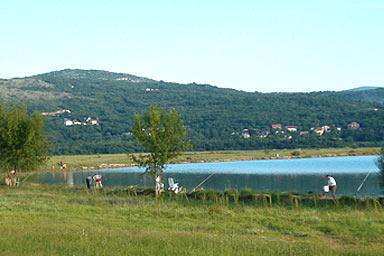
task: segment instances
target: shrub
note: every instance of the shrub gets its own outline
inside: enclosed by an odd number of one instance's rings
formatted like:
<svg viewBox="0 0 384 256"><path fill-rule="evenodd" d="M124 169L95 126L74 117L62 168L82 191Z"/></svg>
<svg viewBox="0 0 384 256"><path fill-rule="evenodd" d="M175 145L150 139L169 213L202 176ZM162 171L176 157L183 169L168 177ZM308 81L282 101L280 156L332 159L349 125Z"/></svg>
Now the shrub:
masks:
<svg viewBox="0 0 384 256"><path fill-rule="evenodd" d="M295 156L299 156L301 154L300 151L296 150L290 153L292 154L290 155Z"/></svg>
<svg viewBox="0 0 384 256"><path fill-rule="evenodd" d="M255 199L255 194L253 190L249 188L245 188L240 191L240 197L239 199L244 202L253 202Z"/></svg>

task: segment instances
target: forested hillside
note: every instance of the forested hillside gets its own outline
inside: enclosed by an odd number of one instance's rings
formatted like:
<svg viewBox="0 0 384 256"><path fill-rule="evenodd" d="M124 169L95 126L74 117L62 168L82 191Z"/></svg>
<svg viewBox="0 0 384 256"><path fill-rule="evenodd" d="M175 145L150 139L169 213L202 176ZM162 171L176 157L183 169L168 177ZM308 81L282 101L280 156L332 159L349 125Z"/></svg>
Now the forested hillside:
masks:
<svg viewBox="0 0 384 256"><path fill-rule="evenodd" d="M63 70L21 79L0 80L0 99L4 102L14 102L26 104L30 112L36 110L46 115L46 127L55 143L54 154L112 153L140 151L134 143L130 130L134 113L141 113L151 104L169 109L174 108L181 115L195 150L257 149L280 148L361 146L368 145L372 146L383 145L384 137L384 109L381 103L355 101L345 97L341 99L329 92L315 93L251 93L228 89L224 89L202 84L181 84L158 81L126 74L92 70Z"/></svg>
<svg viewBox="0 0 384 256"><path fill-rule="evenodd" d="M342 99L353 100L354 100L366 102L375 102L384 104L384 88L378 88L362 87L364 88L359 88L352 90L337 92L327 92L323 94Z"/></svg>

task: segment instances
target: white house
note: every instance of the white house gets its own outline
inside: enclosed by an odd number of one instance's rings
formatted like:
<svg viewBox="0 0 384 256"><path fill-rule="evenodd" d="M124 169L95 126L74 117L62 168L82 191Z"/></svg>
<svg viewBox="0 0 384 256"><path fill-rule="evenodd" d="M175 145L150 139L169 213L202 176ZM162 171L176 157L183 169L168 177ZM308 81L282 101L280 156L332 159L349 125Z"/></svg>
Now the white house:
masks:
<svg viewBox="0 0 384 256"><path fill-rule="evenodd" d="M73 121L71 120L65 119L64 122L65 126L72 126L73 125Z"/></svg>
<svg viewBox="0 0 384 256"><path fill-rule="evenodd" d="M250 138L250 134L248 129L243 129L242 133L241 134L242 137L245 138Z"/></svg>
<svg viewBox="0 0 384 256"><path fill-rule="evenodd" d="M321 127L322 129L323 127L324 132L330 132L331 128L330 126L326 125Z"/></svg>
<svg viewBox="0 0 384 256"><path fill-rule="evenodd" d="M323 127L317 127L317 129L316 127L314 131L320 136L322 136L325 130Z"/></svg>
<svg viewBox="0 0 384 256"><path fill-rule="evenodd" d="M287 126L285 127L288 131L293 132L297 132L298 126Z"/></svg>

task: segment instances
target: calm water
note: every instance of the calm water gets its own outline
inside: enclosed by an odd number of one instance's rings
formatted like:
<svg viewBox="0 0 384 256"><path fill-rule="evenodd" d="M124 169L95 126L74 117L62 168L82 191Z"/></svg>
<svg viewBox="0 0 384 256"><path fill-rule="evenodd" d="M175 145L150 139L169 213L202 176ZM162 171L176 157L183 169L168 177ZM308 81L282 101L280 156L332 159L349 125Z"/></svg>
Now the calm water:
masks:
<svg viewBox="0 0 384 256"><path fill-rule="evenodd" d="M295 159L266 160L230 162L183 164L169 165L165 171L163 181L167 181L167 177L173 177L179 185L191 190L210 174L215 173L204 185L204 189L215 189L220 190L229 189L240 189L246 187L261 191L274 191L287 192L294 191L302 193L314 192L321 193L322 187L326 183L325 174L331 174L337 180L337 195L355 195L358 187L369 172L369 176L358 194L360 196L370 195L380 195L380 189L378 183L378 169L375 164L376 156L357 156L353 157L342 157ZM105 169L64 173L53 173L40 176L40 182L49 184L62 183L77 185L85 185L85 177L98 172L103 175L103 186L126 186L130 185L153 186L153 177L142 174L143 170L135 167L129 168Z"/></svg>

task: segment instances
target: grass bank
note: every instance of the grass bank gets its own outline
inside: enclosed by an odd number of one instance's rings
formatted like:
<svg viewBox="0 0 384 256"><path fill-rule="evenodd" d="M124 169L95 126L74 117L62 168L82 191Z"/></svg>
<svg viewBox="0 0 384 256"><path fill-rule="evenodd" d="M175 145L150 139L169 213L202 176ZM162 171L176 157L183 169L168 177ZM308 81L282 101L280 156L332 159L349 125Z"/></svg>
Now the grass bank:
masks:
<svg viewBox="0 0 384 256"><path fill-rule="evenodd" d="M198 152L185 152L171 163L186 163L209 162L232 161L257 160L261 159L294 158L322 157L331 156L345 156L368 155L376 155L380 154L380 148L328 148L324 149L302 149L280 150L266 150L244 151L220 151ZM53 156L45 166L38 171L42 172L52 170L53 165L57 171L59 161L62 161L67 164L68 170L94 169L103 168L114 168L134 165L129 157L125 154L97 154L95 155L75 155Z"/></svg>
<svg viewBox="0 0 384 256"><path fill-rule="evenodd" d="M176 198L166 194L157 200L150 195L137 196L131 191L120 188L106 188L101 191L87 190L82 187L70 187L63 185L40 185L25 183L18 187L0 186L0 255L192 255L353 255L384 255L384 224L382 208L369 205L346 205L326 204L322 206L313 206L302 204L277 204L272 205L221 199L216 197L203 199L186 198L182 195Z"/></svg>

